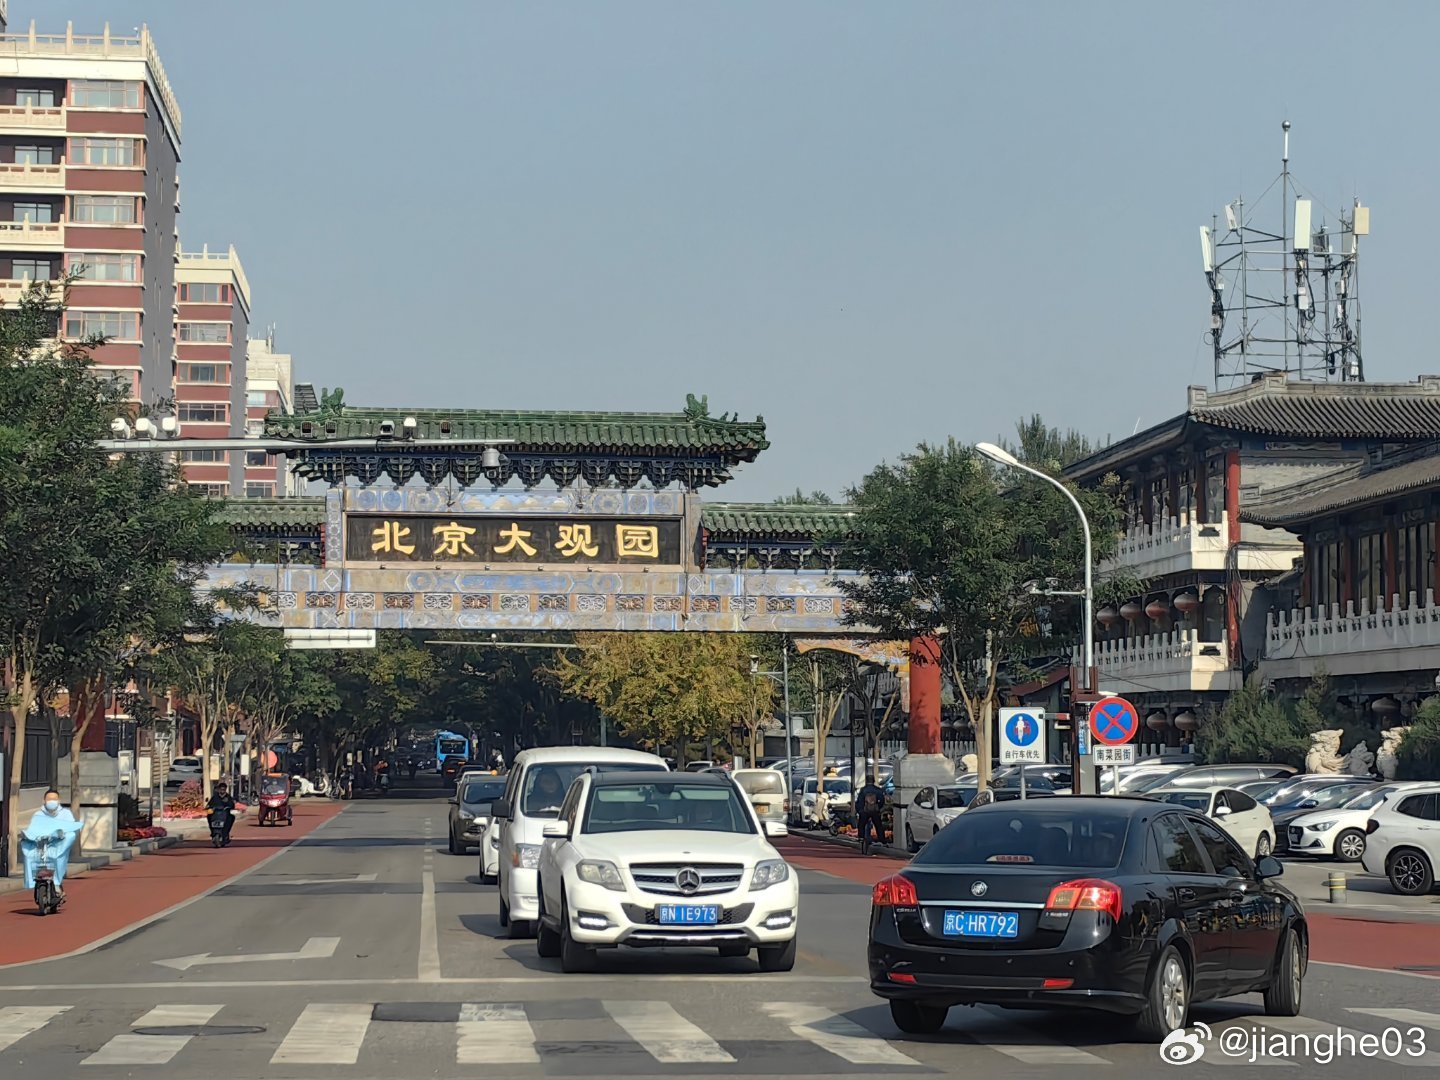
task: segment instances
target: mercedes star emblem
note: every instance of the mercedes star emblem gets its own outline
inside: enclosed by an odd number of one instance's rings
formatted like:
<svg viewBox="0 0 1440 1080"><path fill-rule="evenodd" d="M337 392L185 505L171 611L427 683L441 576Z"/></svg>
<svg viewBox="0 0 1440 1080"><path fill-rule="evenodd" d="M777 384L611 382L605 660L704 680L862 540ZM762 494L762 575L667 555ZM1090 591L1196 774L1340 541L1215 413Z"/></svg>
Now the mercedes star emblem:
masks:
<svg viewBox="0 0 1440 1080"><path fill-rule="evenodd" d="M973 896L979 897L984 896L988 890L988 886L986 882L982 881L973 882L970 890Z"/></svg>
<svg viewBox="0 0 1440 1080"><path fill-rule="evenodd" d="M692 894L699 889L701 882L700 874L694 869L687 867L678 871L676 875L676 885L682 893Z"/></svg>

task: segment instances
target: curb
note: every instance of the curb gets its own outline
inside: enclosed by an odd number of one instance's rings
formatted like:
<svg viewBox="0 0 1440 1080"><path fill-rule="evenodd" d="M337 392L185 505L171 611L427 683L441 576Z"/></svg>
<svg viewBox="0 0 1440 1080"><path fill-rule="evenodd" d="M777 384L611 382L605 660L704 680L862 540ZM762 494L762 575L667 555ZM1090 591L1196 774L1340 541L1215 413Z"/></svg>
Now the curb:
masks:
<svg viewBox="0 0 1440 1080"><path fill-rule="evenodd" d="M114 849L86 852L71 859L66 877L82 876L91 871L134 859L138 855L149 854L181 844L187 837L179 835L169 835L165 837L136 841L128 846ZM24 891L24 873L16 873L7 878L0 878L0 895Z"/></svg>

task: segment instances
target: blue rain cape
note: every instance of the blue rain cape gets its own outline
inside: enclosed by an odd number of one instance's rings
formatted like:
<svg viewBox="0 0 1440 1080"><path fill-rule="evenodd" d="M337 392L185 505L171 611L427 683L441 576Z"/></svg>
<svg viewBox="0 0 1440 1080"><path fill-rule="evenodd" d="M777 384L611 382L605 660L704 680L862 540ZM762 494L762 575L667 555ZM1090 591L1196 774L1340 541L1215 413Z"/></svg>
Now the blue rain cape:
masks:
<svg viewBox="0 0 1440 1080"><path fill-rule="evenodd" d="M52 816L42 809L35 812L29 825L21 834L20 844L24 865L25 885L26 889L33 889L39 854L38 841L45 838L52 838L46 857L53 862L57 887L62 885L68 866L68 859L76 838L82 827L69 810L63 806ZM52 840L57 833L62 835L59 841Z"/></svg>

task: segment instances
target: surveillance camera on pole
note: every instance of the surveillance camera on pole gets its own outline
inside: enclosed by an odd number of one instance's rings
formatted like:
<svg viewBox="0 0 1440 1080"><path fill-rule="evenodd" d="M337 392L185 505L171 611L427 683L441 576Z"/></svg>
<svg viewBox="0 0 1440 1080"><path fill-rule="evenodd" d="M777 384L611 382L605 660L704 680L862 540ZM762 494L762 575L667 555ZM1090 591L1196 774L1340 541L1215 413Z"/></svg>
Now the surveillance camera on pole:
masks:
<svg viewBox="0 0 1440 1080"><path fill-rule="evenodd" d="M408 440L413 440L416 436L418 429L418 422L416 418L412 416L407 416L402 423L403 437Z"/></svg>
<svg viewBox="0 0 1440 1080"><path fill-rule="evenodd" d="M395 426L394 422L389 420L380 422L378 430L378 437L381 439L393 439L395 431Z"/></svg>
<svg viewBox="0 0 1440 1080"><path fill-rule="evenodd" d="M750 659L750 670L752 675L759 675L759 657L755 654L751 654Z"/></svg>
<svg viewBox="0 0 1440 1080"><path fill-rule="evenodd" d="M132 433L131 428L127 421L122 418L115 418L111 423L110 428L111 432L118 438L123 439L129 439Z"/></svg>

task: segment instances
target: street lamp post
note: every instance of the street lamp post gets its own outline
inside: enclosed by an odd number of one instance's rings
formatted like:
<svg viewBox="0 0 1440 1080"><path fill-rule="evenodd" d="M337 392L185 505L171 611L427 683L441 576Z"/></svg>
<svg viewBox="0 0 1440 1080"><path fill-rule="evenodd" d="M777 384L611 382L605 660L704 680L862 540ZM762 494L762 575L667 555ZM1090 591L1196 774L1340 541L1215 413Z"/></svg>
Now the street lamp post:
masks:
<svg viewBox="0 0 1440 1080"><path fill-rule="evenodd" d="M1021 462L1010 452L992 443L982 442L976 444L976 450L985 457L999 464L1024 472L1041 480L1055 488L1069 501L1079 517L1084 541L1083 632L1083 650L1084 680L1087 690L1094 692L1098 687L1090 685L1094 670L1094 641L1093 634L1094 616L1093 549L1090 525L1086 514L1080 502L1066 486L1054 477ZM1072 709L1071 729L1073 733L1072 744L1078 752L1078 720ZM1076 753L1077 767L1080 755Z"/></svg>

